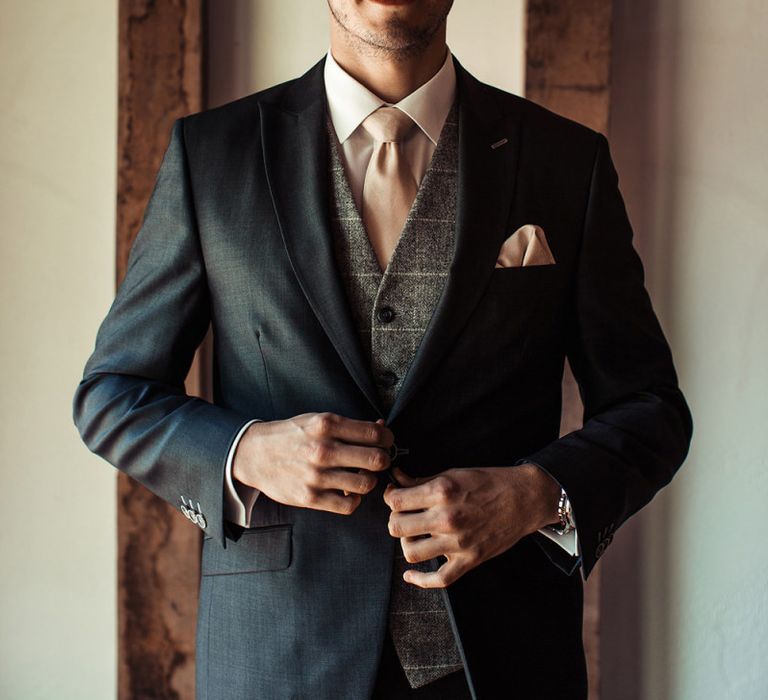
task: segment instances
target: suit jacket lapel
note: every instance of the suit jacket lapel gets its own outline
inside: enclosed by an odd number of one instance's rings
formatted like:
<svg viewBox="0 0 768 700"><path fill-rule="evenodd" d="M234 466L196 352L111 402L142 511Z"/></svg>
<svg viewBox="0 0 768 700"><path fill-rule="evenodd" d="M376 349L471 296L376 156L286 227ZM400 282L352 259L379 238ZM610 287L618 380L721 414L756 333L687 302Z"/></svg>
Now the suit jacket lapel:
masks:
<svg viewBox="0 0 768 700"><path fill-rule="evenodd" d="M459 103L459 164L457 215L454 257L444 290L387 418L388 425L400 413L453 342L481 297L491 277L497 254L507 232L518 160L521 116L519 108L504 115L494 95L494 89L477 81L454 58L457 74L457 88Z"/></svg>
<svg viewBox="0 0 768 700"><path fill-rule="evenodd" d="M330 221L327 142L325 136L326 103L323 76L324 58L293 84L278 104L267 101L260 103L263 154L268 183L287 254L305 296L349 372L378 415L384 416L370 367L362 349L334 257ZM454 340L480 299L490 279L509 219L519 148L521 114L518 108L504 115L492 89L476 80L455 60L459 106L459 188L454 259L443 292L387 418L389 424L402 411ZM491 148L505 138L504 146Z"/></svg>
<svg viewBox="0 0 768 700"><path fill-rule="evenodd" d="M260 103L263 154L269 188L286 250L299 283L311 307L349 372L378 415L384 416L369 364L365 359L334 257L330 224L330 201L326 131L326 105L323 74L324 58L296 81L280 104L265 102Z"/></svg>

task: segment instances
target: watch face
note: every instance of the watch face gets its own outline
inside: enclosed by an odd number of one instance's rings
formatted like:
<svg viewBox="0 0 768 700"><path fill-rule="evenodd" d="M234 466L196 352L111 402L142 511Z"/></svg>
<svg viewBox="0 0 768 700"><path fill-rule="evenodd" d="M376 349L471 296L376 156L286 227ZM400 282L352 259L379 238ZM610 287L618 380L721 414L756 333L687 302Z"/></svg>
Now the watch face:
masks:
<svg viewBox="0 0 768 700"><path fill-rule="evenodd" d="M569 531L575 528L575 524L572 517L572 510L570 501L563 488L562 493L562 510L560 511L562 519L562 523L566 531Z"/></svg>
<svg viewBox="0 0 768 700"><path fill-rule="evenodd" d="M557 507L557 513L560 523L552 527L552 530L558 534L563 534L568 530L570 521L569 508L569 502L565 490L561 487L560 496Z"/></svg>

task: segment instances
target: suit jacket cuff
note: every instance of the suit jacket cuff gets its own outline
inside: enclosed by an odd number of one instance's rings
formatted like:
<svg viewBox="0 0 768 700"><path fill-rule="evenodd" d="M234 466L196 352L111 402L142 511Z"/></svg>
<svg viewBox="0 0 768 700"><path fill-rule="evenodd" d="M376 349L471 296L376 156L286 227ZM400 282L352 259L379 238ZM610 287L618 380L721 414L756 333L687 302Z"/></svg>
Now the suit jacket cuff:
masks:
<svg viewBox="0 0 768 700"><path fill-rule="evenodd" d="M545 536L564 550L571 557L579 557L578 536L576 528L565 534L559 534L548 528L541 528L538 532Z"/></svg>

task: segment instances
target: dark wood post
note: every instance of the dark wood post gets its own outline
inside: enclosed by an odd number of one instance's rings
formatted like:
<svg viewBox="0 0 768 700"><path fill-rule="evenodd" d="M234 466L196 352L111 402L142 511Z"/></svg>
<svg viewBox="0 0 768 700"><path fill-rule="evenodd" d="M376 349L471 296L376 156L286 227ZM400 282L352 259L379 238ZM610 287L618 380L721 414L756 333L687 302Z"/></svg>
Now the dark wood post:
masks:
<svg viewBox="0 0 768 700"><path fill-rule="evenodd" d="M201 533L176 511L129 477L118 475L118 696L121 700L154 698L188 700L194 698L194 646ZM201 0L119 0L119 94L116 282L122 280L131 244L140 227L146 205L176 117L201 109L202 101ZM187 391L202 396L205 392L199 351L187 381Z"/></svg>

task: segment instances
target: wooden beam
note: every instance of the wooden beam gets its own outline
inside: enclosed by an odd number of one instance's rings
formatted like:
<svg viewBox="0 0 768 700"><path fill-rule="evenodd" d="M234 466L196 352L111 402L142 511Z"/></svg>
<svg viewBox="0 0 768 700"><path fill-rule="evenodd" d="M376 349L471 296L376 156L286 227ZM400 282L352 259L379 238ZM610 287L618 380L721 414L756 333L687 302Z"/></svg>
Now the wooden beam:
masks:
<svg viewBox="0 0 768 700"><path fill-rule="evenodd" d="M128 476L119 474L118 489L118 699L153 698L186 700L194 697L194 647L201 533L174 509ZM138 231L175 118L202 108L201 0L119 0L119 71L117 231L116 284L123 278L131 245ZM202 354L198 353L187 381L187 391L203 396Z"/></svg>
<svg viewBox="0 0 768 700"><path fill-rule="evenodd" d="M610 77L612 0L528 0L526 64L526 96L550 109L605 133L607 129L610 105Z"/></svg>
<svg viewBox="0 0 768 700"><path fill-rule="evenodd" d="M526 97L558 113L606 134L610 111L610 80L612 0L527 0ZM587 659L590 691L589 698L595 700L599 697L600 668L599 664L600 568L598 563L585 586L585 598L583 634ZM577 386L570 369L567 365L563 385L563 409L560 434L565 434L581 427L582 406Z"/></svg>

